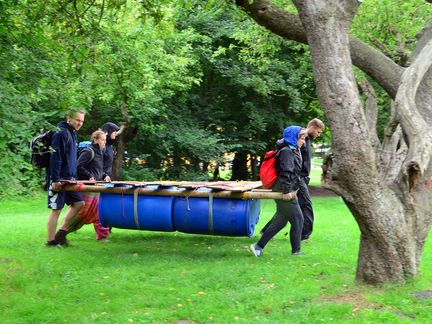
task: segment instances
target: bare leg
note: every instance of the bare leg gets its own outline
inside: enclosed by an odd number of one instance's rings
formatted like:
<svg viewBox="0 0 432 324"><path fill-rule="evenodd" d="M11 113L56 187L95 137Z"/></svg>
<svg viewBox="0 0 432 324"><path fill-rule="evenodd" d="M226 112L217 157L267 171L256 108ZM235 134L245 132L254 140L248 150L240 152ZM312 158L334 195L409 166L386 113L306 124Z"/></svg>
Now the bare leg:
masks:
<svg viewBox="0 0 432 324"><path fill-rule="evenodd" d="M68 208L68 210L64 218L60 227L61 230L68 231L68 230L73 223L76 222L76 218L79 212L84 206L84 201L79 201L81 202L76 202L71 204Z"/></svg>
<svg viewBox="0 0 432 324"><path fill-rule="evenodd" d="M58 221L61 211L61 209L52 209L48 219L47 226L47 240L48 242L54 240L55 235Z"/></svg>

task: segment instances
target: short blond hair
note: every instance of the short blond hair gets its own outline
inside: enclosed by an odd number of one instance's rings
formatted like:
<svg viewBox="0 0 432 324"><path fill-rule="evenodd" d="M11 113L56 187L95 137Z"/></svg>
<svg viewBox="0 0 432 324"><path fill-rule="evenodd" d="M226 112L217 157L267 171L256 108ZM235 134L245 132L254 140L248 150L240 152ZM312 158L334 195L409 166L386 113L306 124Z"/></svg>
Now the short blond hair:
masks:
<svg viewBox="0 0 432 324"><path fill-rule="evenodd" d="M317 118L315 118L310 121L309 122L307 126L308 127L312 126L316 128L318 128L324 130L325 126L323 122L319 119Z"/></svg>
<svg viewBox="0 0 432 324"><path fill-rule="evenodd" d="M72 119L76 118L78 113L80 113L84 115L85 117L86 111L81 108L70 108L67 114L67 117Z"/></svg>
<svg viewBox="0 0 432 324"><path fill-rule="evenodd" d="M104 133L101 129L97 129L99 130L94 131L91 136L91 140L93 144L95 141L95 140L99 139L103 136L106 136L105 131Z"/></svg>

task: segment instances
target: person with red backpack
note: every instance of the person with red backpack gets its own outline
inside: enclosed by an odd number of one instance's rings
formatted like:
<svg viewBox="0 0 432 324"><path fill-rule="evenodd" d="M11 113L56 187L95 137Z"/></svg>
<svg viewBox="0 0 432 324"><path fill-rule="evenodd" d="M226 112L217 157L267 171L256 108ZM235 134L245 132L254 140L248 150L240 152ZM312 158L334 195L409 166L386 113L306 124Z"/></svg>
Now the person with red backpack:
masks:
<svg viewBox="0 0 432 324"><path fill-rule="evenodd" d="M277 151L275 163L277 178L275 183L272 188L272 191L281 192L285 195L286 200L275 200L277 208L276 212L259 241L255 244L250 245L251 252L257 257L263 256L263 250L267 243L281 230L290 222L291 226L290 233L291 251L293 255L301 255L301 237L303 225L303 217L295 192L300 188L300 178L302 166L302 159L300 149L306 141L306 134L305 130L298 126L290 126L285 129L283 133L283 141L277 143Z"/></svg>

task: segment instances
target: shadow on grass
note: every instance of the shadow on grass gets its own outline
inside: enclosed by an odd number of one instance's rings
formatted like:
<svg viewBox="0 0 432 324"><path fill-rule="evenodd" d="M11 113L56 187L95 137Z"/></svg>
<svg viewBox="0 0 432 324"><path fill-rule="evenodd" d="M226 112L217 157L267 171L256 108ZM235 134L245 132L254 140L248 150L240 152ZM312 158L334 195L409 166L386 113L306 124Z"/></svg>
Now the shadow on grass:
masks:
<svg viewBox="0 0 432 324"><path fill-rule="evenodd" d="M157 233L153 232L118 232L114 232L107 243L99 242L93 239L89 239L78 233L76 236L70 235L71 249L78 249L87 254L100 254L103 250L103 257L116 258L134 257L145 256L146 260L175 259L193 258L202 259L225 257L235 257L248 256L247 250L247 246L256 240L254 238L242 237L215 236L195 234L186 234L178 232Z"/></svg>

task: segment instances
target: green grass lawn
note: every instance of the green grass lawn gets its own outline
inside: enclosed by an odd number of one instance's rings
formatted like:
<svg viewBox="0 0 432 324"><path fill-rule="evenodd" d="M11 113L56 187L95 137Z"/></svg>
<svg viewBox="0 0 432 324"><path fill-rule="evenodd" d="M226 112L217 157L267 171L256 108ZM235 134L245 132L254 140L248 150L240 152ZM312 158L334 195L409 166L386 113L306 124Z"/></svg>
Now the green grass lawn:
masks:
<svg viewBox="0 0 432 324"><path fill-rule="evenodd" d="M0 323L179 323L252 323L378 323L432 323L432 300L417 300L411 292L432 289L432 244L430 238L425 248L420 273L416 280L404 286L392 285L380 288L374 288L356 285L354 281L358 248L359 230L348 210L338 197L313 199L316 215L315 231L311 242L303 245L304 257L291 257L289 242L283 231L267 246L263 258L255 258L248 250L248 245L257 240L259 230L271 216L274 210L274 201L263 200L261 218L253 238L234 238L175 233L165 233L114 229L109 243L102 243L95 240L93 227L87 226L69 237L72 247L64 248L44 248L48 210L45 206L45 199L30 199L26 201L0 202Z"/></svg>

